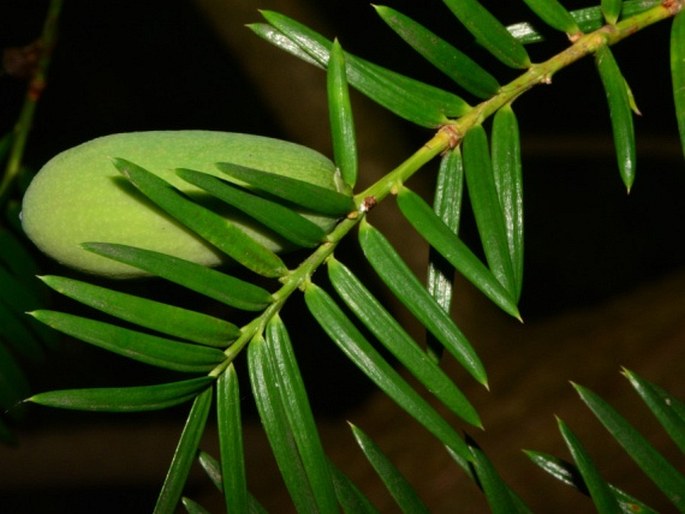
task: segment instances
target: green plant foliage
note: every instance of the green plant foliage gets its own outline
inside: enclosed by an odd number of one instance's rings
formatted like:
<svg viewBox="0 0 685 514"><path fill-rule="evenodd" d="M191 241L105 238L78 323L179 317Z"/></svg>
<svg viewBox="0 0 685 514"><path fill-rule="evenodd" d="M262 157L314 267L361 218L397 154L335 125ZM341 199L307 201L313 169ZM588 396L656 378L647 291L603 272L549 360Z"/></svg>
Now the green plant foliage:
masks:
<svg viewBox="0 0 685 514"><path fill-rule="evenodd" d="M416 513L414 514L429 513L428 509L406 479L372 439L358 427L351 425L352 431L358 444L377 473L381 478L402 512L409 514Z"/></svg>
<svg viewBox="0 0 685 514"><path fill-rule="evenodd" d="M670 60L673 90L674 95L675 111L680 134L681 147L685 153L685 15L681 12L675 16L671 30L670 49Z"/></svg>
<svg viewBox="0 0 685 514"><path fill-rule="evenodd" d="M632 118L631 99L632 94L625 80L611 51L608 47L602 46L596 54L596 64L606 93L613 130L614 139L620 175L629 193L635 179L636 156L635 137Z"/></svg>
<svg viewBox="0 0 685 514"><path fill-rule="evenodd" d="M452 12L484 48L507 66L525 71L505 85L483 67L416 21L387 6L374 7L384 22L429 62L482 102L473 107L456 95L386 69L344 51L336 38L332 41L287 16L270 11L261 12L266 22L249 26L259 36L325 71L334 162L311 150L278 141L279 155L258 152L268 143L256 136L230 135L229 139L257 145L242 149L241 158L213 159L211 170L177 163L160 175L124 150L115 156L112 169L121 173L119 186L132 186L192 237L208 242L242 278L178 256L97 238L79 243L90 253L130 267L134 275L151 274L241 311L239 322L51 274L40 279L53 290L123 322L127 326L37 307L42 290L24 283L37 270L12 232L0 227L0 338L11 337L14 351L38 354L40 335L23 319L23 312L62 333L135 360L192 376L156 385L59 390L30 394L24 375L4 347L0 345L0 406L6 410L28 395L26 402L57 408L110 412L148 411L193 402L154 510L155 514L175 513L180 502L190 514L208 512L201 504L183 494L189 471L196 459L212 483L223 493L227 512L265 512L250 492L246 468L241 401L250 393L291 501L298 512L378 512L368 498L329 458L319 434L294 349L307 334L306 328L289 335L286 305L292 296L303 293L306 310L334 344L383 392L443 445L452 459L481 490L493 513L529 512L523 500L509 488L476 442L462 434L453 421L483 428L478 409L441 366L441 360L453 359L478 383L488 387L487 372L477 351L451 318L454 273L459 272L504 312L518 319L524 267L523 190L520 132L511 102L582 57L594 58L605 88L622 179L629 190L635 177L634 98L609 48L643 28L675 16L670 47L676 110L684 148L683 26L682 2L661 3L649 0L611 2L571 12L556 0L523 1L544 23L569 35L568 48L538 64L532 64L524 45L542 38L529 22L507 28L477 0L444 0L442 8ZM348 86L354 87L401 118L436 132L426 143L402 163L362 191L353 191L360 178L355 127ZM536 451L527 454L549 474L591 496L600 512L653 512L647 506L603 480L581 442L561 420L558 425L575 465ZM606 402L583 386L575 386L583 400L645 474L683 511L684 477ZM430 251L426 281L420 280L382 231L372 226L372 209L390 196ZM626 369L631 385L680 449L685 450L685 405L657 386ZM359 446L403 512L428 512L418 494L371 439L355 426L351 428ZM354 240L381 283L373 287L339 260L338 244ZM458 235L464 190L468 195L487 266ZM426 331L425 348L383 304L388 293L405 306ZM431 160L440 160L435 189L428 202L406 185L414 174L427 171ZM202 434L215 406L219 445L218 460L201 449ZM295 247L305 254L299 262L279 256L277 251ZM240 213L240 222L218 214L219 207ZM249 373L249 391L240 391L238 375ZM8 427L0 421L0 438L9 438ZM246 350L247 370L235 358ZM194 144L206 135L185 133ZM395 369L394 358L412 378ZM483 125L492 117L490 138Z"/></svg>

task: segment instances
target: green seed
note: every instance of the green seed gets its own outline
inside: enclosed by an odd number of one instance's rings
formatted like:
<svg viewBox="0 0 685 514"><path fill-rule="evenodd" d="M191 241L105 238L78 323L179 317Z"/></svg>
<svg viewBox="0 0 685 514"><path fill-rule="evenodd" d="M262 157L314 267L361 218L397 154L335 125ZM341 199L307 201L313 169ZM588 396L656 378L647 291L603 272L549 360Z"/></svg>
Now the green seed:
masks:
<svg viewBox="0 0 685 514"><path fill-rule="evenodd" d="M22 205L22 224L27 235L42 251L64 264L82 271L119 278L125 278L143 275L142 271L83 250L80 245L85 242L101 242L125 244L165 253L208 266L215 266L224 261L221 253L155 207L121 176L110 160L115 157L125 158L149 170L200 202L220 212L227 219L238 224L247 232L273 251L282 251L287 245L280 239L234 213L204 192L179 178L174 170L178 168L188 168L225 178L214 163L228 162L301 180L340 192L339 178L335 165L323 155L306 147L283 141L254 135L205 131L153 131L118 134L102 137L67 150L51 159L38 173L27 190ZM305 215L327 231L335 221L331 217Z"/></svg>

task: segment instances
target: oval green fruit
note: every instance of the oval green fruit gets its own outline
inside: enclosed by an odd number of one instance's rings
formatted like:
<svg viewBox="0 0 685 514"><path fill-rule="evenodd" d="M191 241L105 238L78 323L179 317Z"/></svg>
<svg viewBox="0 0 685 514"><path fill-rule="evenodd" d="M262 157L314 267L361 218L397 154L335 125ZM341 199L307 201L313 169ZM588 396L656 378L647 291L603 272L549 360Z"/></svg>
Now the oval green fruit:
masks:
<svg viewBox="0 0 685 514"><path fill-rule="evenodd" d="M176 175L175 168L187 168L222 177L215 163L227 162L286 176L340 192L339 175L333 162L316 151L290 142L254 135L208 131L185 130L181 131L156 131L115 134L95 139L58 154L39 171L27 189L22 206L22 225L29 238L44 252L63 264L85 272L120 278L126 278L143 275L142 271L84 250L80 245L85 242L103 242L124 244L161 252L209 266L219 265L225 259L220 252L152 205L122 177L111 162L112 157L122 157L152 172L199 201L216 205L207 194ZM236 223L270 249L281 252L286 244L233 213L221 212L227 219ZM327 230L336 221L331 218L306 214L308 218Z"/></svg>

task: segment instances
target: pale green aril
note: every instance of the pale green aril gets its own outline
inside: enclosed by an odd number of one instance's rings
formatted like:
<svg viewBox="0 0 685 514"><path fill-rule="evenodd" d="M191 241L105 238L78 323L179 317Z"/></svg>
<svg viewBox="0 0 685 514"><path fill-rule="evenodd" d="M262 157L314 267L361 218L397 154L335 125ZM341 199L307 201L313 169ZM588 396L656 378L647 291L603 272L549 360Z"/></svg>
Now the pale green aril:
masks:
<svg viewBox="0 0 685 514"><path fill-rule="evenodd" d="M227 162L288 177L346 194L334 163L320 153L300 145L266 137L236 133L185 130L121 133L98 138L60 153L48 162L36 175L25 194L22 207L22 224L27 235L44 252L63 264L85 272L120 278L144 275L140 270L89 252L80 246L86 242L103 242L124 244L164 253L209 266L219 265L225 258L218 250L163 213L129 184L112 163L112 158L121 157L133 162L160 177L198 201L220 211L227 220L235 223L272 251L281 251L288 247L283 240L239 215L203 191L180 178L174 171L178 168L188 168L223 178L228 178L214 165L219 162ZM334 218L307 213L302 214L327 231L335 222Z"/></svg>

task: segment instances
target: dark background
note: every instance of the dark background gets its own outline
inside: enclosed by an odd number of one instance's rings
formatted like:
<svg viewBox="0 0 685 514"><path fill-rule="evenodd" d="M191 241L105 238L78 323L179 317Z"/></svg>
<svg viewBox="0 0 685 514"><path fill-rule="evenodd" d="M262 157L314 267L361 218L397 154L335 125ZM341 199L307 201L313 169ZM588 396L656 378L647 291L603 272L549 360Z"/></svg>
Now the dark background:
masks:
<svg viewBox="0 0 685 514"><path fill-rule="evenodd" d="M595 305L682 267L685 245L680 227L685 211L682 155L678 147L668 71L668 24L650 29L615 48L616 55L644 116L636 120L638 144L638 176L630 196L626 195L613 158L609 119L601 85L588 58L555 76L551 86L540 86L515 102L523 139L526 208L526 277L521 309L527 321L544 320L570 309ZM243 18L214 21L245 33L245 44L227 45L193 1L66 1L60 24L60 35L24 162L35 170L61 150L101 135L134 130L195 128L255 133L295 140L329 154L326 119L314 108L324 100L324 74L319 72L311 90L293 90L295 102L287 116L268 91L293 87L296 78L287 75L292 58L282 56L283 65L267 81L256 79L248 64L263 57L249 53L256 47L277 56L245 28ZM448 89L452 84L411 51L380 21L366 1L317 1L303 2L316 18L308 22L329 37L338 36L347 50L401 72ZM0 511L18 513L41 512L91 512L95 503L99 512L148 512L159 484L130 485L110 490L106 484L35 490L30 483L4 490L0 482ZM125 363L79 343L65 342L63 351L50 357L50 365L36 370L32 379L35 389L157 380L165 374ZM336 417L359 403L368 392L364 381L334 352L310 345L300 353L305 374L311 379L315 409L325 415ZM389 5L412 16L485 64L505 83L516 74L492 61L458 26L440 2L388 1ZM39 35L47 1L4 1L0 5L0 48L27 45ZM355 96L365 107L358 125L391 119L393 133L377 130L373 137L393 148L381 163L386 172L430 137L431 132L392 118ZM111 417L57 413L36 409L30 411L22 431L69 430L80 423L117 424ZM0 79L0 134L10 130L18 115L27 84L6 75ZM522 11L531 19L521 2L486 2L506 23L519 22ZM550 33L551 44L530 47L533 60L542 60L565 46L564 38ZM273 8L298 18L277 2L242 2L244 9L255 12L247 21L260 21L257 8ZM153 416L128 417L127 422L157 423L158 417L174 419L184 410ZM135 291L158 291L160 284L145 282L125 286ZM463 227L464 238L475 242L475 231L467 213ZM189 300L172 287L165 293L179 302ZM68 273L44 258L45 271ZM293 133L292 124L306 126L310 131ZM570 8L588 5L584 2L564 2Z"/></svg>

